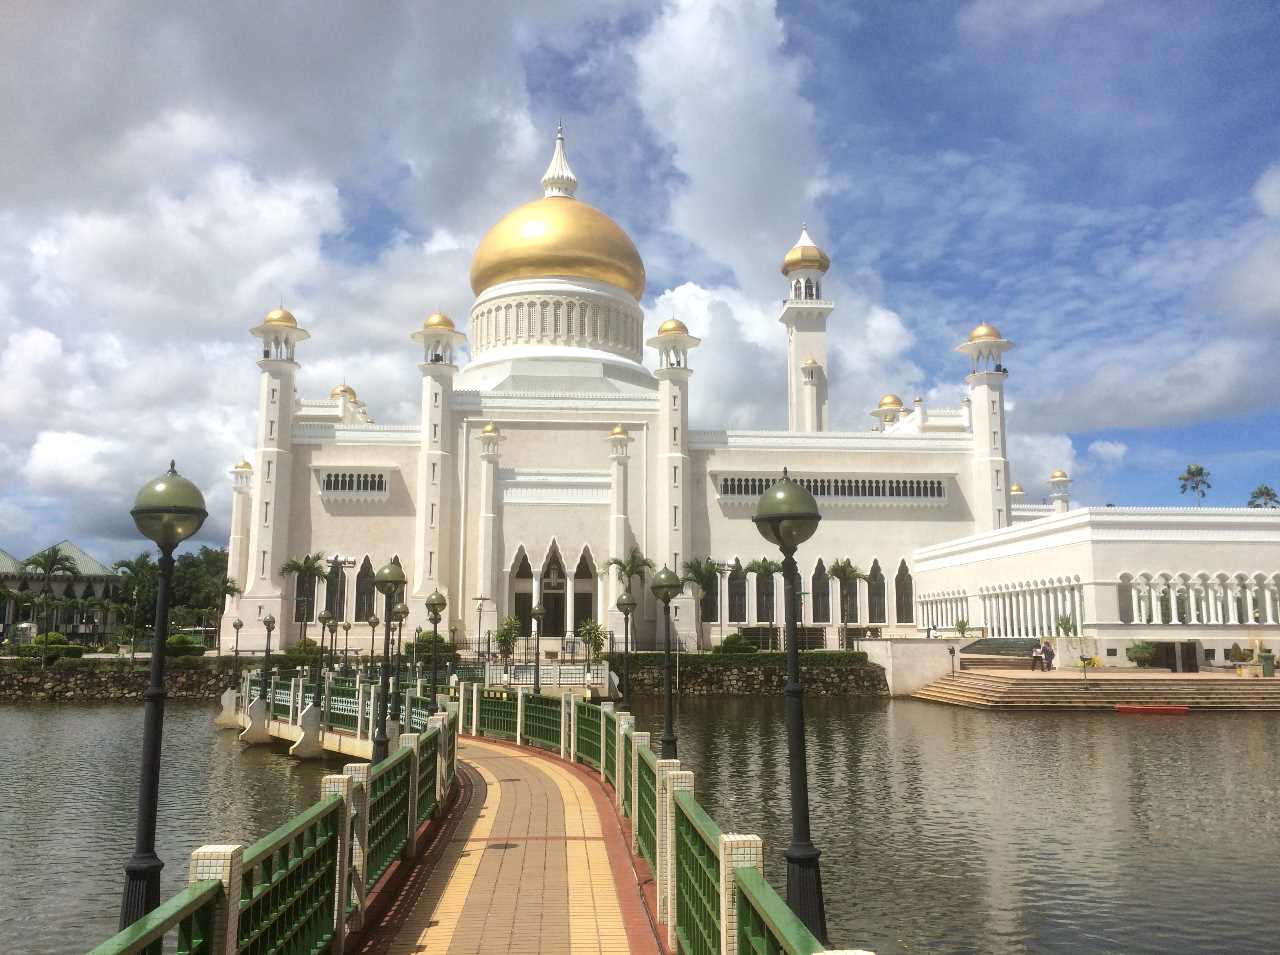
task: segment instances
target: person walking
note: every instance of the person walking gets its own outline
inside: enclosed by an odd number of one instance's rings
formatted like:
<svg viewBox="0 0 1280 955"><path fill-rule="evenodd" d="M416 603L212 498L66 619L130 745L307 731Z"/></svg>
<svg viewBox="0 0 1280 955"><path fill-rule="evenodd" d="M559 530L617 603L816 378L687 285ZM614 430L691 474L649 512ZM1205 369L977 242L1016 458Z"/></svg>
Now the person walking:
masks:
<svg viewBox="0 0 1280 955"><path fill-rule="evenodd" d="M1041 645L1037 644L1034 648L1032 654L1032 662L1031 669L1034 672L1043 668L1043 650Z"/></svg>
<svg viewBox="0 0 1280 955"><path fill-rule="evenodd" d="M1041 650L1045 672L1053 670L1053 662L1055 655L1055 651L1053 645L1046 639L1043 643Z"/></svg>

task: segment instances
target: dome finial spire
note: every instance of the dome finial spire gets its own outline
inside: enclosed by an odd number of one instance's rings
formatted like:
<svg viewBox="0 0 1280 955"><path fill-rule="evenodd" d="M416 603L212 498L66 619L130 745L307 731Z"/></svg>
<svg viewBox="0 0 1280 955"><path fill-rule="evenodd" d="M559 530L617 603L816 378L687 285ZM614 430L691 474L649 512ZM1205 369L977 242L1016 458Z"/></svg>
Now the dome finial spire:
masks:
<svg viewBox="0 0 1280 955"><path fill-rule="evenodd" d="M561 120L558 124L553 156L541 181L544 188L544 197L556 196L573 197L576 191L578 181L570 166L565 153L563 124Z"/></svg>

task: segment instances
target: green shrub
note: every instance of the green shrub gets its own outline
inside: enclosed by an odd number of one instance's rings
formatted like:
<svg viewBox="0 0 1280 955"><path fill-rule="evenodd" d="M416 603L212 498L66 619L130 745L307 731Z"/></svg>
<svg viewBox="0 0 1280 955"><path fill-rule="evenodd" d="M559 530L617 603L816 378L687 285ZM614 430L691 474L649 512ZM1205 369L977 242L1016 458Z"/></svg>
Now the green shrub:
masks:
<svg viewBox="0 0 1280 955"><path fill-rule="evenodd" d="M168 638L165 645L166 657L175 658L189 656L204 656L205 649L201 640L192 636L179 634Z"/></svg>
<svg viewBox="0 0 1280 955"><path fill-rule="evenodd" d="M1134 641L1126 650L1126 657L1138 667L1150 667L1155 666L1156 656L1156 648L1153 643L1145 641Z"/></svg>
<svg viewBox="0 0 1280 955"><path fill-rule="evenodd" d="M1248 663L1252 658L1252 650L1248 649L1242 648L1239 643L1233 643L1227 654L1227 659L1233 663Z"/></svg>
<svg viewBox="0 0 1280 955"><path fill-rule="evenodd" d="M739 633L734 633L725 637L721 643L713 648L712 653L729 654L746 654L758 652L758 648Z"/></svg>

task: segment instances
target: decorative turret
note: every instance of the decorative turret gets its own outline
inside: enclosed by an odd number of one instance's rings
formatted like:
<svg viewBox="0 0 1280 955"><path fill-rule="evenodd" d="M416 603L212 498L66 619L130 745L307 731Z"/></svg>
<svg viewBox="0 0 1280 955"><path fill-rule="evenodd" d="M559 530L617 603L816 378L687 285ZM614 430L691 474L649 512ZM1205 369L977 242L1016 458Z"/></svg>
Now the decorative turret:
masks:
<svg viewBox="0 0 1280 955"><path fill-rule="evenodd" d="M800 432L818 432L828 430L828 395L826 322L834 304L822 298L821 282L830 265L830 258L810 237L803 225L800 237L784 257L781 271L788 281L787 293L779 320L788 330L788 430Z"/></svg>
<svg viewBox="0 0 1280 955"><path fill-rule="evenodd" d="M970 419L974 445L974 510L976 529L982 531L1008 526L1010 506L1004 399L1003 390L1008 374L1002 357L1015 346L1002 336L996 327L988 322L981 322L956 349L970 358L971 370L966 380L970 390Z"/></svg>
<svg viewBox="0 0 1280 955"><path fill-rule="evenodd" d="M895 394L889 393L882 396L876 408L869 413L878 420L879 424L878 430L883 431L890 425L896 422L904 411L904 406L901 398Z"/></svg>
<svg viewBox="0 0 1280 955"><path fill-rule="evenodd" d="M560 196L573 198L576 192L578 181L568 162L564 146L565 137L562 123L558 124L553 156L541 181L544 191L544 197Z"/></svg>
<svg viewBox="0 0 1280 955"><path fill-rule="evenodd" d="M1062 469L1055 469L1049 477L1050 493L1050 501L1055 512L1066 512L1069 508L1069 498L1071 479L1067 472Z"/></svg>

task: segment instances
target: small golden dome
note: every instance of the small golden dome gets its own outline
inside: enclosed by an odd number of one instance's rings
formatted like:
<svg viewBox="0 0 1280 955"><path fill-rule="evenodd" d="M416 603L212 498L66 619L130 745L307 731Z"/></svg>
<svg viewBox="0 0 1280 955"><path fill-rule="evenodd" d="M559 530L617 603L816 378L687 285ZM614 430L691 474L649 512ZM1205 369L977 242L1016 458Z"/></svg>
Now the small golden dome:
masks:
<svg viewBox="0 0 1280 955"><path fill-rule="evenodd" d="M904 406L899 396L890 393L885 395L880 399L878 407L881 409L900 409Z"/></svg>
<svg viewBox="0 0 1280 955"><path fill-rule="evenodd" d="M812 241L807 232L807 227L802 227L802 232L796 244L786 253L781 269L782 274L788 275L793 271L804 269L814 269L824 273L830 268L830 260L827 254Z"/></svg>
<svg viewBox="0 0 1280 955"><path fill-rule="evenodd" d="M333 388L330 393L330 398L333 399L345 398L351 402L357 401L357 395L353 388L345 383Z"/></svg>
<svg viewBox="0 0 1280 955"><path fill-rule="evenodd" d="M994 326L987 322L983 322L974 328L970 333L968 337L968 342L994 341L1002 339L1000 333Z"/></svg>
<svg viewBox="0 0 1280 955"><path fill-rule="evenodd" d="M497 434L500 431L493 421L489 421L482 429L482 434L491 435Z"/></svg>
<svg viewBox="0 0 1280 955"><path fill-rule="evenodd" d="M1022 487L1019 483L1015 483L1010 486L1009 491L1010 495L1017 496L1025 494Z"/></svg>
<svg viewBox="0 0 1280 955"><path fill-rule="evenodd" d="M804 367L814 367L819 364L813 356L808 356L801 365Z"/></svg>
<svg viewBox="0 0 1280 955"><path fill-rule="evenodd" d="M1050 476L1050 481L1069 480L1069 476L1065 470L1059 469L1055 469Z"/></svg>
<svg viewBox="0 0 1280 955"><path fill-rule="evenodd" d="M479 245L472 261L470 279L475 295L499 283L521 279L564 276L596 280L623 288L639 301L646 285L644 265L633 242L623 229L606 214L585 203L565 195L552 195L527 203L508 214L490 229Z"/></svg>
<svg viewBox="0 0 1280 955"><path fill-rule="evenodd" d="M252 466L246 459L242 459L235 465L234 470L239 471L253 471Z"/></svg>
<svg viewBox="0 0 1280 955"><path fill-rule="evenodd" d="M662 335L672 334L689 335L689 330L683 322L673 317L665 321L659 326L657 334Z"/></svg>
<svg viewBox="0 0 1280 955"><path fill-rule="evenodd" d="M279 325L291 327L297 327L298 323L293 314L284 308L280 308L270 311L265 318L265 324L272 325Z"/></svg>
<svg viewBox="0 0 1280 955"><path fill-rule="evenodd" d="M434 312L425 319L423 323L423 329L444 329L452 331L457 330L453 320L443 313L439 312Z"/></svg>
<svg viewBox="0 0 1280 955"><path fill-rule="evenodd" d="M618 424L611 430L610 435L612 437L624 437L629 434L623 425Z"/></svg>

